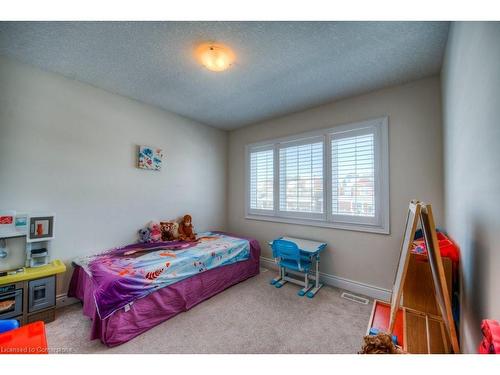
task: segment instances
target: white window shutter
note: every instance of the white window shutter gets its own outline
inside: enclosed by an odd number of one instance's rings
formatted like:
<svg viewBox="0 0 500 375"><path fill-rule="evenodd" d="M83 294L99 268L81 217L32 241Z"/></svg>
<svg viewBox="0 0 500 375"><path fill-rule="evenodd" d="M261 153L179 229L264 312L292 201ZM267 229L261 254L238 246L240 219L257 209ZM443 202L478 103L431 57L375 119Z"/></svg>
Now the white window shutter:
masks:
<svg viewBox="0 0 500 375"><path fill-rule="evenodd" d="M274 155L272 147L271 149L249 151L250 165L249 171L250 189L250 210L256 210L273 211L274 209L273 199L274 191Z"/></svg>
<svg viewBox="0 0 500 375"><path fill-rule="evenodd" d="M293 216L308 216L324 214L323 169L323 159L324 141L316 139L312 141L303 141L298 143L280 145L279 152L279 212L285 213L296 214ZM301 212L306 215L300 215Z"/></svg>
<svg viewBox="0 0 500 375"><path fill-rule="evenodd" d="M338 135L334 134L331 141L332 191L332 215L374 218L376 213L376 182L375 137L374 130L364 130L360 131L345 132Z"/></svg>

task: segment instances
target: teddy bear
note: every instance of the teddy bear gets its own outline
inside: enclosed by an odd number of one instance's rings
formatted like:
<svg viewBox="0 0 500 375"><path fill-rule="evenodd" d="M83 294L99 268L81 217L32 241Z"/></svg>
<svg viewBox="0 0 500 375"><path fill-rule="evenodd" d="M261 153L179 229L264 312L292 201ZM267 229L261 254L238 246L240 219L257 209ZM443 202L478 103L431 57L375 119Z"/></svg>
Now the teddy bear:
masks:
<svg viewBox="0 0 500 375"><path fill-rule="evenodd" d="M142 243L147 243L151 242L151 234L149 229L147 228L143 228L138 231L139 238L139 242Z"/></svg>
<svg viewBox="0 0 500 375"><path fill-rule="evenodd" d="M150 221L147 228L149 229L151 238L151 242L158 242L162 240L161 229L160 223L156 221Z"/></svg>
<svg viewBox="0 0 500 375"><path fill-rule="evenodd" d="M160 222L161 228L161 235L162 241L171 241L177 239L179 235L178 234L178 223L176 222L168 221L166 222Z"/></svg>
<svg viewBox="0 0 500 375"><path fill-rule="evenodd" d="M179 239L185 241L195 241L196 239L196 234L194 233L194 229L192 225L192 220L191 216L187 214L183 218L183 219L179 225L179 230L178 228L179 235Z"/></svg>
<svg viewBox="0 0 500 375"><path fill-rule="evenodd" d="M401 347L393 344L392 336L384 332L380 332L375 335L369 335L364 337L363 340L364 342L361 351L358 352L358 354L405 354Z"/></svg>

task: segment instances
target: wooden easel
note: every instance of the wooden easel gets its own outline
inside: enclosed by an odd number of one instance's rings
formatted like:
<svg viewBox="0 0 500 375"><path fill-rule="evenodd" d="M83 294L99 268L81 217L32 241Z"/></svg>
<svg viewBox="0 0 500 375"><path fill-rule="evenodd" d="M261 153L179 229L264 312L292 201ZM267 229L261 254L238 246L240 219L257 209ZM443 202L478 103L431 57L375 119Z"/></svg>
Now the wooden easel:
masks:
<svg viewBox="0 0 500 375"><path fill-rule="evenodd" d="M417 341L423 341L426 345L428 353L432 353L436 343L432 342L437 335L431 336L431 330L435 331L436 323L442 340L438 345L442 345L446 352L460 353L456 330L451 308L451 303L439 247L431 205L422 203L418 201L412 201L409 206L399 262L393 288L389 327L390 334L394 331L397 315L400 308L401 299L408 268L411 247L419 221L422 229L427 250L429 263L432 275L436 300L440 316L433 315L428 313L405 308L404 315L411 314L412 319L404 318L405 336L411 336ZM415 322L424 319L425 325Z"/></svg>

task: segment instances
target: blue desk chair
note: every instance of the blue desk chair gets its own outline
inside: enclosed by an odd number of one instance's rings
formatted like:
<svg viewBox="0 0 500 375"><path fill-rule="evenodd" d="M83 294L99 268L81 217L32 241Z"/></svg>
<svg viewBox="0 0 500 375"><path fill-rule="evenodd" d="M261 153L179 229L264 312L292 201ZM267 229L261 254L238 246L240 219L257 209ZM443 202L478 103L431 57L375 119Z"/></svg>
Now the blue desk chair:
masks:
<svg viewBox="0 0 500 375"><path fill-rule="evenodd" d="M299 297L305 295L309 287L309 280L308 275L312 262L307 256L301 255L300 250L295 243L285 240L279 239L272 242L272 249L273 257L278 260L278 263L280 271L280 278L271 280L271 284L280 289L287 281L289 281L305 287L298 292ZM304 282L292 278L286 277L286 268L297 272L304 273Z"/></svg>
<svg viewBox="0 0 500 375"><path fill-rule="evenodd" d="M13 319L14 320L0 320L0 333L3 333L14 329L19 328L19 323L17 320Z"/></svg>

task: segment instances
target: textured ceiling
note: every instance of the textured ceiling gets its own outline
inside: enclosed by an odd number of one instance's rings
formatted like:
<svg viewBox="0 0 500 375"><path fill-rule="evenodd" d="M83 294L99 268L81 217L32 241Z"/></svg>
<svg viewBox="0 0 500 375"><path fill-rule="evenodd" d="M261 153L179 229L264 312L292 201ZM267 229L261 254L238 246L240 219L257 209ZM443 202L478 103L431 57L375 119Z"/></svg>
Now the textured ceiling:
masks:
<svg viewBox="0 0 500 375"><path fill-rule="evenodd" d="M206 124L225 129L230 129L312 107L333 100L439 73L441 65L449 27L447 22L0 22L0 54L126 96L154 105ZM227 44L235 51L237 58L235 65L225 72L217 73L206 70L193 59L193 49L199 42L215 41Z"/></svg>

